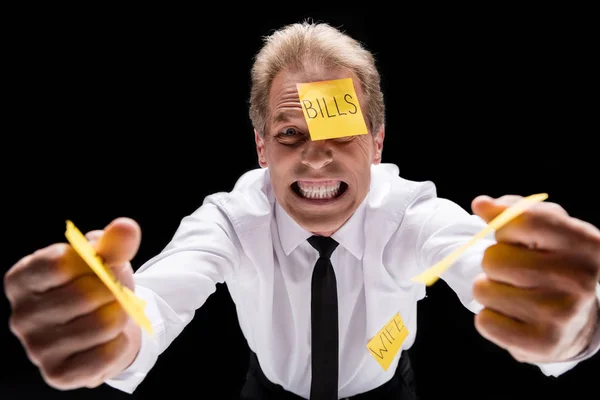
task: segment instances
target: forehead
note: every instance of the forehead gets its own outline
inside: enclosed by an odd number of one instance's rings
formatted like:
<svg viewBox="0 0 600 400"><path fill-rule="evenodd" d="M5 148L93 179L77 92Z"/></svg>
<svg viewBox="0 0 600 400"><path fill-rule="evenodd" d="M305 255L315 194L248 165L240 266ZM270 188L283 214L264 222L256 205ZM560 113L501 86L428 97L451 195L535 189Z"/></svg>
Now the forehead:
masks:
<svg viewBox="0 0 600 400"><path fill-rule="evenodd" d="M269 108L271 116L278 108L296 107L300 107L299 98L296 85L298 83L302 83L349 78L351 78L354 84L354 89L362 104L363 95L358 78L355 73L349 70L340 68L321 68L317 67L310 70L294 70L286 69L281 71L273 80L269 96Z"/></svg>

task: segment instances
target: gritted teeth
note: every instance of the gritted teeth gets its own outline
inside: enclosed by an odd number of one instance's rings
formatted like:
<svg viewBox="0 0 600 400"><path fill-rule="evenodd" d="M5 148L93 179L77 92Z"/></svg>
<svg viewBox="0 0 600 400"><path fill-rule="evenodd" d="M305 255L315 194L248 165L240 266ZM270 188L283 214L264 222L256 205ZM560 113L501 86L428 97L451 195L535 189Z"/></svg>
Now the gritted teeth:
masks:
<svg viewBox="0 0 600 400"><path fill-rule="evenodd" d="M310 199L330 199L336 197L340 192L341 181L321 181L317 182L303 181L296 181L299 191L299 193L302 197Z"/></svg>

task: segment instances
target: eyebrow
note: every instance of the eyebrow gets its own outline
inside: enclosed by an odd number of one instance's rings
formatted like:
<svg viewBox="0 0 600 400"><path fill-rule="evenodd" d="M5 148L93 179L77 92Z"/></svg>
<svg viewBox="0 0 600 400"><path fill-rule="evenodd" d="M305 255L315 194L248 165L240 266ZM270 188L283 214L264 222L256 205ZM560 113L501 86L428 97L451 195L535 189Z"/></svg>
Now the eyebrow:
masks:
<svg viewBox="0 0 600 400"><path fill-rule="evenodd" d="M291 110L287 109L289 110L281 110L279 111L274 115L273 122L276 123L289 121L295 118L300 118L304 117L302 111L298 110Z"/></svg>

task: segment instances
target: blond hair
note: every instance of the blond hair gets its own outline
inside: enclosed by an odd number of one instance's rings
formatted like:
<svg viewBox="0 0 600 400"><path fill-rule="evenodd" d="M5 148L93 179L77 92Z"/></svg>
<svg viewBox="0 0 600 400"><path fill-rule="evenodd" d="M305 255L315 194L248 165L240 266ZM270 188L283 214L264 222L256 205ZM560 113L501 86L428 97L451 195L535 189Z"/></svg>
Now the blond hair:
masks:
<svg viewBox="0 0 600 400"><path fill-rule="evenodd" d="M251 85L249 115L253 125L260 135L264 135L269 111L269 94L273 80L279 72L287 68L302 70L308 67L340 67L353 71L358 78L365 98L363 107L367 122L374 135L383 126L385 117L383 94L380 87L380 75L376 67L373 54L359 42L343 32L326 23L316 23L305 21L285 26L265 37L262 49L256 54L251 72Z"/></svg>

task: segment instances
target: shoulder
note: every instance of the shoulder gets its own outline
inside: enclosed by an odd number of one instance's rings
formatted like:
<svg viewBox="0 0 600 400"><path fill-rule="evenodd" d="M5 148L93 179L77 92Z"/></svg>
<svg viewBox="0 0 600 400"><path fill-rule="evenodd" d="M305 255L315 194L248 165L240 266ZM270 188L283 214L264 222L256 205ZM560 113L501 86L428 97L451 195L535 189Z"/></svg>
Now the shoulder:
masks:
<svg viewBox="0 0 600 400"><path fill-rule="evenodd" d="M371 181L371 185L367 205L368 210L372 213L386 214L390 218L400 222L404 217L407 211L416 204L425 201L437 201L437 192L435 184L431 181L419 181L411 180L401 177L399 173L399 169L395 164L383 163L372 166Z"/></svg>
<svg viewBox="0 0 600 400"><path fill-rule="evenodd" d="M233 229L238 232L247 230L263 224L270 222L272 208L274 204L274 197L271 189L269 173L267 169L253 169L241 175L234 185L231 191L214 193L205 197L202 204L190 217L207 217L212 216L227 220Z"/></svg>
<svg viewBox="0 0 600 400"><path fill-rule="evenodd" d="M201 242L197 239L202 237L225 243L229 241L238 247L241 234L251 229L262 226L271 220L271 208L272 196L269 182L268 171L257 169L244 173L236 182L230 192L216 192L205 197L201 205L192 212L182 218L171 241L165 249L165 252L180 250L184 248L193 248ZM207 243L212 240L202 242Z"/></svg>
<svg viewBox="0 0 600 400"><path fill-rule="evenodd" d="M427 222L435 225L456 223L461 224L474 222L477 227L481 226L480 218L473 215L460 205L452 200L438 196L436 185L431 181L417 181L406 179L400 176L398 167L393 164L382 164L373 167L371 189L367 205L372 214L385 214L388 219L392 219L399 224L408 218L412 218L411 223L416 223L415 220L419 220L423 223Z"/></svg>

